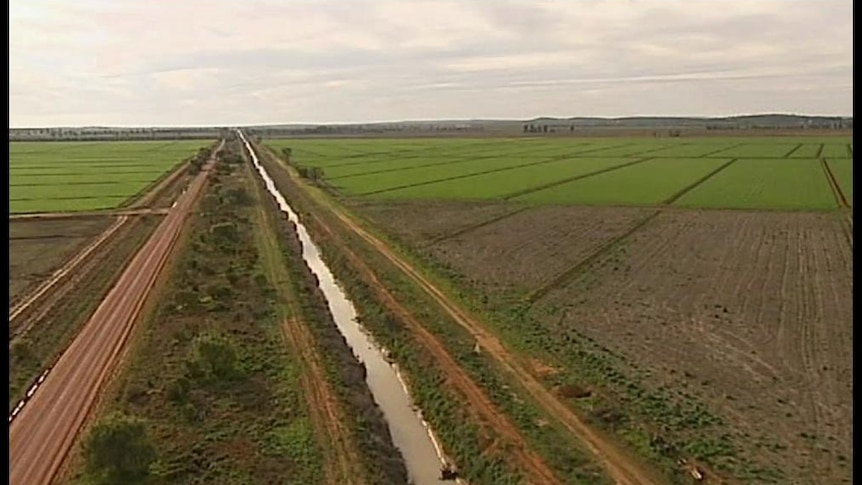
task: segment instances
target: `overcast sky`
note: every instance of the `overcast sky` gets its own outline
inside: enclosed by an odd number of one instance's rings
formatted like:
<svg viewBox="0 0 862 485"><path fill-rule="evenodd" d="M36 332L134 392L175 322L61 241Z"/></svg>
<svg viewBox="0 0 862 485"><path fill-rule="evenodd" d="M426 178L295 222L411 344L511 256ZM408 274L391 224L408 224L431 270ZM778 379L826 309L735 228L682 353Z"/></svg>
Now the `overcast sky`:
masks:
<svg viewBox="0 0 862 485"><path fill-rule="evenodd" d="M771 112L852 116L852 0L474 0L440 1L384 0L206 0L10 0L10 126L101 125L230 125L301 122L348 122L415 119L528 118L539 116L722 115Z"/></svg>

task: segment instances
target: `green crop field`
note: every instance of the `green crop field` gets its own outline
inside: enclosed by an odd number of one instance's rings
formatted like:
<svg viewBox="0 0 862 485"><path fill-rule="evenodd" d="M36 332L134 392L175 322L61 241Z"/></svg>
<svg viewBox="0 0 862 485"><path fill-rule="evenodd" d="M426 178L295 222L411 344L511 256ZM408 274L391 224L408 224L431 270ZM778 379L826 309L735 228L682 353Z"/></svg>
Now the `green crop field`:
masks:
<svg viewBox="0 0 862 485"><path fill-rule="evenodd" d="M837 209L837 203L817 157L835 160L833 171L849 201L852 196L852 139L846 136L826 137L781 136L763 137L739 137L665 138L639 137L569 137L389 139L277 139L266 142L276 151L291 147L293 163L301 167L320 167L326 183L342 195L382 199L506 199L539 204L569 204L656 205L682 194L675 204L682 207L815 210ZM732 159L732 165L712 174ZM639 160L631 166L615 167Z"/></svg>
<svg viewBox="0 0 862 485"><path fill-rule="evenodd" d="M195 153L198 148L209 145L210 141L152 141L148 142L13 142L9 144L9 187L10 213L81 211L115 208L144 191L161 176Z"/></svg>
<svg viewBox="0 0 862 485"><path fill-rule="evenodd" d="M834 196L821 166L817 160L799 159L739 159L734 163L689 192L679 199L676 205L688 207L709 208L746 208L769 209L833 209L837 208Z"/></svg>
<svg viewBox="0 0 862 485"><path fill-rule="evenodd" d="M712 157L731 158L779 158L784 157L796 147L799 143L766 143L750 142L708 155Z"/></svg>
<svg viewBox="0 0 862 485"><path fill-rule="evenodd" d="M853 204L853 163L852 159L828 159L827 162L842 191L850 206Z"/></svg>
<svg viewBox="0 0 862 485"><path fill-rule="evenodd" d="M817 158L819 153L822 151L823 144L815 143L805 143L799 145L792 153L789 158Z"/></svg>
<svg viewBox="0 0 862 485"><path fill-rule="evenodd" d="M699 158L701 159L655 159L560 185L547 189L529 193L515 199L531 203L552 204L619 205L642 205L659 204L725 164L729 160Z"/></svg>
<svg viewBox="0 0 862 485"><path fill-rule="evenodd" d="M542 164L478 175L452 180L447 180L394 190L380 194L386 198L420 198L424 199L443 198L478 199L500 198L517 194L522 191L541 187L553 183L634 161L633 158L585 158L581 159L565 159Z"/></svg>
<svg viewBox="0 0 862 485"><path fill-rule="evenodd" d="M833 143L825 144L821 156L828 159L835 158L847 158L851 156L848 146L849 140L848 143Z"/></svg>

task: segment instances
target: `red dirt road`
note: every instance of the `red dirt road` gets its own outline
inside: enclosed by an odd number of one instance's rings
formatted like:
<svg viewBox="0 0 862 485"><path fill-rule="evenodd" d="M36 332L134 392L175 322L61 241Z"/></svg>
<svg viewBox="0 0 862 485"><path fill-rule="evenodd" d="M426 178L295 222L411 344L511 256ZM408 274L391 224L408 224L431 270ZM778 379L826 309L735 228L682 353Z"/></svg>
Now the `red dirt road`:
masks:
<svg viewBox="0 0 862 485"><path fill-rule="evenodd" d="M10 485L38 485L51 483L67 455L98 393L118 361L128 336L147 295L173 247L185 220L203 187L210 167L209 166L193 180L186 192L129 264L115 285L24 407L10 424L9 447Z"/></svg>

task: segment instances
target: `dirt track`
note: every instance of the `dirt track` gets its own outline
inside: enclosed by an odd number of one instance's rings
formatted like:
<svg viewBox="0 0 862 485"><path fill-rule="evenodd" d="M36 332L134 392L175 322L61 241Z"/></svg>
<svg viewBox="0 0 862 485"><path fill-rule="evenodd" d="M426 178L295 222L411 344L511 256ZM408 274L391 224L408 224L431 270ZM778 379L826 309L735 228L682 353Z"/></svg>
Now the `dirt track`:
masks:
<svg viewBox="0 0 862 485"><path fill-rule="evenodd" d="M454 303L442 291L396 254L384 243L366 231L340 209L323 200L322 204L335 215L343 226L369 243L372 247L413 280L424 290L458 323L471 332L485 351L499 362L517 378L532 395L538 404L557 417L570 432L584 442L607 470L610 476L620 485L657 485L663 483L656 473L638 461L586 424L544 387L530 371L529 365L508 351L498 338L485 329L483 325ZM457 387L461 389L475 406L484 413L504 436L510 436L517 443L521 440L517 432L506 417L501 415L478 387L452 358L438 340L402 307L377 279L373 271L345 245L341 245L344 251L392 309L397 311L406 322L410 323L416 333L438 357ZM518 447L519 455L525 468L540 483L554 483L558 481L542 461L525 447Z"/></svg>
<svg viewBox="0 0 862 485"><path fill-rule="evenodd" d="M84 327L48 374L32 397L10 424L9 450L10 484L38 485L50 483L65 459L95 398L116 364L127 337L149 291L172 248L189 213L206 181L208 169L197 176L186 193L128 265L123 274Z"/></svg>

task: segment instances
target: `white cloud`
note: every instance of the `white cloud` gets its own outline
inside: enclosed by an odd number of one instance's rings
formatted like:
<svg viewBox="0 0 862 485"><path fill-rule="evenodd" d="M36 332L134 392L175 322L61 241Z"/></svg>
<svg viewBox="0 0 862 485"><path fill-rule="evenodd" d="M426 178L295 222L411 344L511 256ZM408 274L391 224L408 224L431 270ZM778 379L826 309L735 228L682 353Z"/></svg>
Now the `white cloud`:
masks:
<svg viewBox="0 0 862 485"><path fill-rule="evenodd" d="M457 0L360 0L210 1L158 2L146 0L11 0L10 5L10 119L12 126L71 124L232 124L305 121L329 122L398 119L559 116L609 116L643 114L716 115L764 111L852 114L852 0L761 0Z"/></svg>

